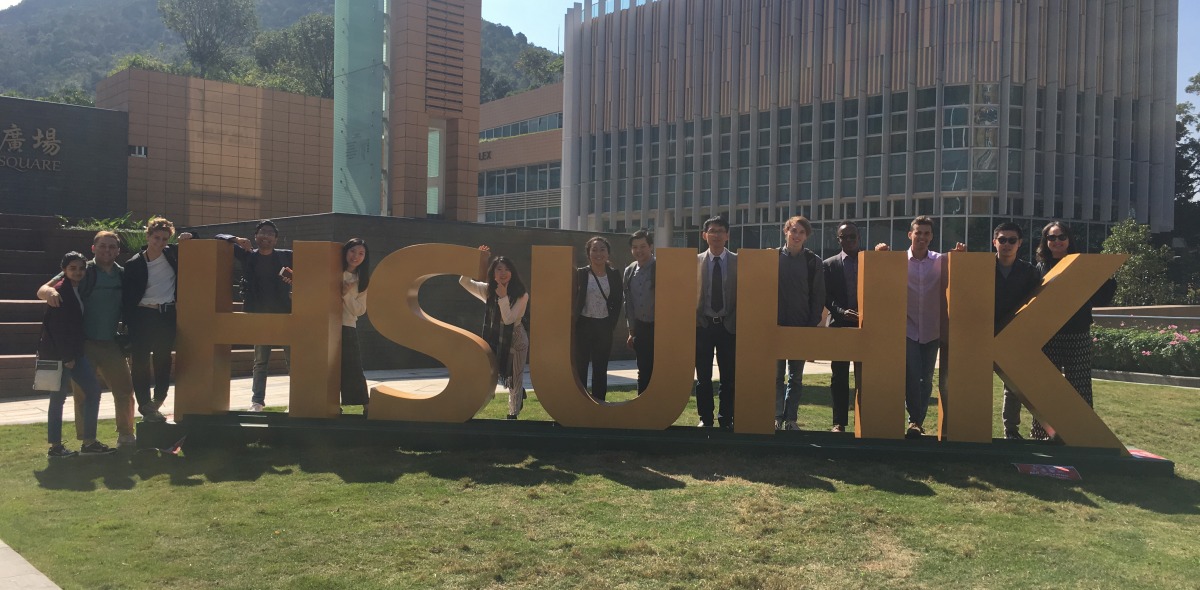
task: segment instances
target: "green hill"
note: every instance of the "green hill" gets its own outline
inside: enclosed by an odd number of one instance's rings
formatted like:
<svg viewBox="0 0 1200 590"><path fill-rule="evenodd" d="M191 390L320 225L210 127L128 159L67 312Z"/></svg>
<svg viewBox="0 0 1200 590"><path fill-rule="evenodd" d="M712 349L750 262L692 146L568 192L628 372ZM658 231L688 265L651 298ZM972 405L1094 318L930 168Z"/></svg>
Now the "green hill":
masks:
<svg viewBox="0 0 1200 590"><path fill-rule="evenodd" d="M96 83L106 76L120 57L132 53L150 54L169 62L183 59L182 46L177 36L165 28L157 10L157 0L26 0L0 12L0 93L14 91L26 96L43 96L62 88L78 87L91 94ZM483 76L490 82L484 90L485 100L530 87L532 83L514 67L521 52L534 46L527 43L523 35L485 21L483 28L483 65L490 71ZM332 13L334 0L256 0L261 29L269 30L287 27L304 15L316 12Z"/></svg>

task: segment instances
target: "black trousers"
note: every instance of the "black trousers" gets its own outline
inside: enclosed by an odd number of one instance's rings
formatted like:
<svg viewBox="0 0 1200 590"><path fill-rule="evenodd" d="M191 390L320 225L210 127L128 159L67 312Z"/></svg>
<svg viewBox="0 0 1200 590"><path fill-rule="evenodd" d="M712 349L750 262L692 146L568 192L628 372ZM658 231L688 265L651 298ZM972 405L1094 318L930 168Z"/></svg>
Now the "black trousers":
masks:
<svg viewBox="0 0 1200 590"><path fill-rule="evenodd" d="M133 389L140 411L145 414L152 406L152 402L161 402L166 399L171 380L172 352L176 336L176 312L174 304L162 309L137 306L128 321L131 350L130 369ZM153 398L151 398L151 388L153 384Z"/></svg>
<svg viewBox="0 0 1200 590"><path fill-rule="evenodd" d="M613 341L613 326L609 319L599 319L580 316L576 321L575 344L575 367L581 382L586 385L589 363L592 369L591 394L595 400L605 401L607 388L607 369Z"/></svg>
<svg viewBox="0 0 1200 590"><path fill-rule="evenodd" d="M357 331L354 327L342 326L341 362L341 405L366 405L368 401L368 393L361 360Z"/></svg>
<svg viewBox="0 0 1200 590"><path fill-rule="evenodd" d="M705 424L713 425L714 407L712 372L712 365L714 350L720 374L719 403L718 421L721 427L732 428L734 416L735 368L735 335L726 330L723 324L712 323L707 327L697 327L695 365L697 378L696 391L696 404L699 417Z"/></svg>
<svg viewBox="0 0 1200 590"><path fill-rule="evenodd" d="M848 417L850 406L850 387L849 383L850 361L832 361L831 366L831 386L830 384L832 403L832 424L845 428L848 424ZM855 392L859 391L861 380L862 362L855 362Z"/></svg>
<svg viewBox="0 0 1200 590"><path fill-rule="evenodd" d="M637 385L639 395L645 391L652 376L654 361L654 323L634 320L634 328L633 349L635 354L638 371Z"/></svg>

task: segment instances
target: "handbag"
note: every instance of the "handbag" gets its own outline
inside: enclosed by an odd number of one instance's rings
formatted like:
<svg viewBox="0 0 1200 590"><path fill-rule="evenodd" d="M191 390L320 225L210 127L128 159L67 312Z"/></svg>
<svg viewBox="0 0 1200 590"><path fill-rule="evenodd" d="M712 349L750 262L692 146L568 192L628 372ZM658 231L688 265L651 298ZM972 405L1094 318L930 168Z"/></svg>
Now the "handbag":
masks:
<svg viewBox="0 0 1200 590"><path fill-rule="evenodd" d="M49 360L37 359L35 363L36 368L34 378L33 389L37 391L58 391L62 388L63 362L60 360Z"/></svg>

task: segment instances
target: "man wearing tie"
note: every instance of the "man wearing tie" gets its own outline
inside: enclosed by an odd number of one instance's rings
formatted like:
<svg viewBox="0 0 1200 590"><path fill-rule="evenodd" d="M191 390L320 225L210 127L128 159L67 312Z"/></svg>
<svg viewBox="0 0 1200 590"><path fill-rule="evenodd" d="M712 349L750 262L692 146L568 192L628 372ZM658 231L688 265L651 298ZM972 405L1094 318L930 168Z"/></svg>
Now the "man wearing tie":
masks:
<svg viewBox="0 0 1200 590"><path fill-rule="evenodd" d="M705 220L702 236L709 248L698 256L699 288L697 312L696 367L697 382L695 391L697 409L700 419L699 427L714 427L714 409L712 371L714 349L720 373L719 408L716 421L723 430L733 430L734 413L736 288L737 256L725 248L729 238L729 223L720 216Z"/></svg>

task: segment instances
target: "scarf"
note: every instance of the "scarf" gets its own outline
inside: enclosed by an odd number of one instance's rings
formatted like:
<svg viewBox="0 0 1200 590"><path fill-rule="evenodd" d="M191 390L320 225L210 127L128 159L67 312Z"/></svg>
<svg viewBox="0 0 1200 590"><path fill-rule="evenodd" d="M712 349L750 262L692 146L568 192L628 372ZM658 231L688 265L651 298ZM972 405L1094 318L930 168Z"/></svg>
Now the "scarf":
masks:
<svg viewBox="0 0 1200 590"><path fill-rule="evenodd" d="M509 325L503 324L502 318L497 297L494 293L489 293L486 305L486 312L483 329L483 336L497 357L500 378L506 381L511 377L512 369L510 358L513 330L515 324Z"/></svg>

